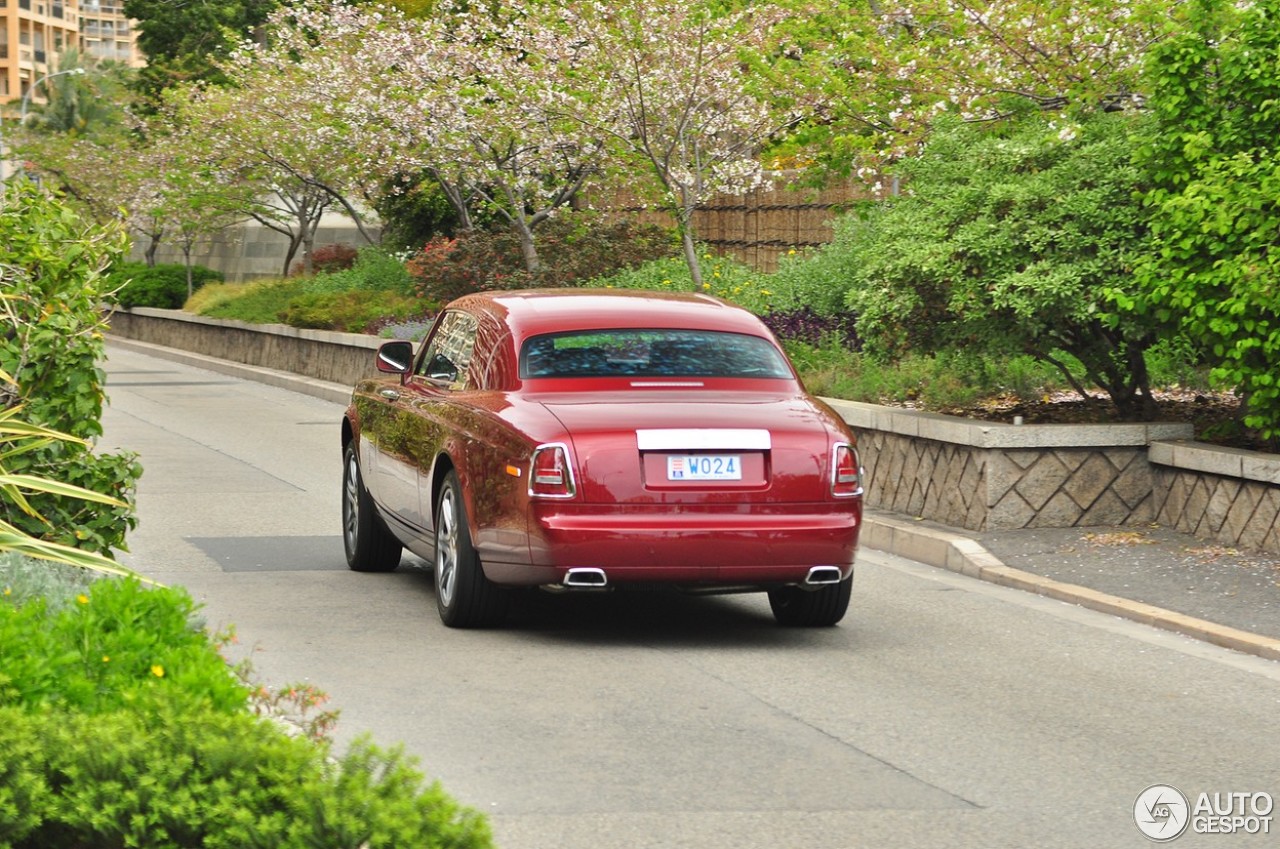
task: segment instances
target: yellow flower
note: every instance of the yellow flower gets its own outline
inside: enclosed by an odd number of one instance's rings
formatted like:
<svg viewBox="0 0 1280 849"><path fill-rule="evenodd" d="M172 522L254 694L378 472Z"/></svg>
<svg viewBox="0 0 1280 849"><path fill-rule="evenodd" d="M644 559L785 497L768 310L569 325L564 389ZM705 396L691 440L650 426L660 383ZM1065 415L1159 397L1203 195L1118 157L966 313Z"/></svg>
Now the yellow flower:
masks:
<svg viewBox="0 0 1280 849"><path fill-rule="evenodd" d="M721 276L719 272L715 271L714 273L713 271L713 275L715 278L719 278Z"/></svg>
<svg viewBox="0 0 1280 849"><path fill-rule="evenodd" d="M163 666L157 664L152 666L150 671L153 676L160 678L164 677L165 673Z"/></svg>
<svg viewBox="0 0 1280 849"><path fill-rule="evenodd" d="M672 280L667 279L661 280L661 284L665 286L671 285Z"/></svg>
<svg viewBox="0 0 1280 849"><path fill-rule="evenodd" d="M704 282L701 287L705 290L710 290L712 287L710 283Z"/></svg>
<svg viewBox="0 0 1280 849"><path fill-rule="evenodd" d="M765 296L768 296L772 294L769 290L765 289L761 289L761 294Z"/></svg>
<svg viewBox="0 0 1280 849"><path fill-rule="evenodd" d="M110 662L110 657L107 655L103 655L102 660L103 663L107 663Z"/></svg>
<svg viewBox="0 0 1280 849"><path fill-rule="evenodd" d="M89 600L87 596L83 594L79 594L76 598L77 602L82 605L88 604Z"/></svg>
<svg viewBox="0 0 1280 849"><path fill-rule="evenodd" d="M7 597L12 595L12 589L8 587L6 587L3 592L3 595Z"/></svg>
<svg viewBox="0 0 1280 849"><path fill-rule="evenodd" d="M788 256L792 256L796 254L796 251L793 249L789 249L787 253L788 253Z"/></svg>

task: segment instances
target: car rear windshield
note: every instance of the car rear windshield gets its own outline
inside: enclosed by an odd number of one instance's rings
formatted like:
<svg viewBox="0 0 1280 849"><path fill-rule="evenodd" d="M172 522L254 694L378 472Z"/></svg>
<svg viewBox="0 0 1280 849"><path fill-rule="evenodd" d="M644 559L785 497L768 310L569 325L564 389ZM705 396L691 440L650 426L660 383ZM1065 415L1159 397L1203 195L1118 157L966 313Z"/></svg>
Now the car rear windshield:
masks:
<svg viewBox="0 0 1280 849"><path fill-rule="evenodd" d="M783 355L765 338L742 334L707 331L617 329L543 335L530 338L524 343L520 358L520 378L597 377L689 377L792 378L792 373Z"/></svg>

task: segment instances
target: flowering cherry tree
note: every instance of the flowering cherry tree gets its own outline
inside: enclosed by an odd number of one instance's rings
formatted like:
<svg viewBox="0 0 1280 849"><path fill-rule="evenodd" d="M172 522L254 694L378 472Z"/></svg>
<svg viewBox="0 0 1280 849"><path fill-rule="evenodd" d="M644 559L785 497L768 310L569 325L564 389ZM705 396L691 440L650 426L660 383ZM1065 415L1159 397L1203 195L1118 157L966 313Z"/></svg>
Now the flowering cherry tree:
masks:
<svg viewBox="0 0 1280 849"><path fill-rule="evenodd" d="M1146 52L1162 35L1160 23L1171 4L1166 0L1085 0L1058 4L1029 0L790 0L791 15L773 34L776 51L786 59L780 66L799 86L822 91L825 105L807 132L821 162L845 171L862 166L870 173L886 162L916 151L941 113L952 113L969 122L993 122L1028 110L1055 113L1063 136L1071 136L1074 117L1084 112L1137 106L1142 102L1141 65Z"/></svg>
<svg viewBox="0 0 1280 849"><path fill-rule="evenodd" d="M559 44L572 46L579 70L563 74L558 96L563 107L586 127L608 139L624 160L649 172L661 188L663 205L673 214L681 234L684 254L696 286L702 282L697 256L693 214L696 207L718 193L743 194L768 183L759 155L766 142L798 121L803 109L797 100L788 111L775 109L771 100L752 90L746 71L747 64L763 50L769 30L780 18L780 9L759 5L734 13L724 13L720 4L682 0L624 0L609 4L597 2L570 4L543 14L558 21Z"/></svg>

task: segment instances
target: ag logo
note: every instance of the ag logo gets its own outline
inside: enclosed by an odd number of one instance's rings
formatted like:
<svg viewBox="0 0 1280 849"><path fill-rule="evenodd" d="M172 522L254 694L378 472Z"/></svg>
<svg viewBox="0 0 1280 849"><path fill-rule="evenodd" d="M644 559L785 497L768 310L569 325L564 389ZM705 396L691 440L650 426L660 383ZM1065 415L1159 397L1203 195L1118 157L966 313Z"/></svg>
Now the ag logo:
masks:
<svg viewBox="0 0 1280 849"><path fill-rule="evenodd" d="M1137 826L1144 836L1155 842L1166 842L1174 840L1183 834L1189 823L1190 806L1186 797L1177 789L1168 785L1153 785L1144 790L1137 798L1134 804L1134 819Z"/></svg>

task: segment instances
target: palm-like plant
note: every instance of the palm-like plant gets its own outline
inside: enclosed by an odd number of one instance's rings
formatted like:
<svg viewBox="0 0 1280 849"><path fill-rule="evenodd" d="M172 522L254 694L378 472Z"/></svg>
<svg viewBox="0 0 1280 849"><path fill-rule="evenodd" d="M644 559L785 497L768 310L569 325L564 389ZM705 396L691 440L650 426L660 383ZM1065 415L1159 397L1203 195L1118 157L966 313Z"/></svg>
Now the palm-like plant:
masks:
<svg viewBox="0 0 1280 849"><path fill-rule="evenodd" d="M7 471L7 461L16 456L39 449L58 440L84 444L84 440L43 426L24 421L19 417L22 407L18 405L0 411L0 498L9 501L27 514L43 519L28 502L24 492L42 492L115 506L124 506L118 499L80 487L34 475L12 474ZM120 575L135 575L131 571L107 557L70 546L37 538L0 519L0 551L11 551L30 557L61 562L96 571ZM13 383L13 377L0 369L0 383Z"/></svg>

